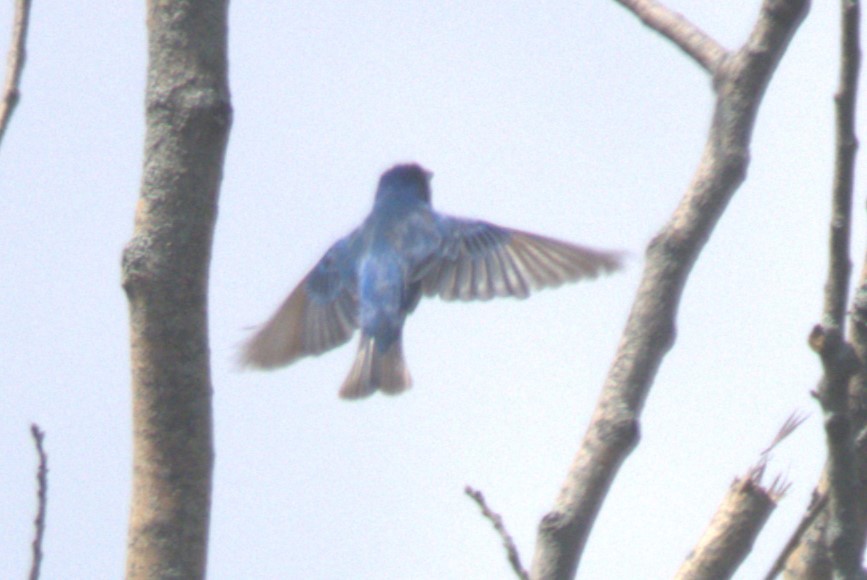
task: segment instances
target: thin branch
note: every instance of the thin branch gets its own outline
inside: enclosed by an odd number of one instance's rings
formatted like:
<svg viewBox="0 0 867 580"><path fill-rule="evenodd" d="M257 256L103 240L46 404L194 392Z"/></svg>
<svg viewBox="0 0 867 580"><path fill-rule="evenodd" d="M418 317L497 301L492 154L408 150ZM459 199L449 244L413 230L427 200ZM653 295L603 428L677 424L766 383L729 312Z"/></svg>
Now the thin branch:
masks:
<svg viewBox="0 0 867 580"><path fill-rule="evenodd" d="M764 579L771 580L786 569L790 577L822 577L831 575L831 565L826 553L825 532L827 525L827 514L824 509L828 504L827 477L824 477L812 495L811 501L804 516L796 529L792 534ZM863 429L855 438L855 454L862 458L867 450L867 429ZM820 514L824 519L819 519ZM797 551L798 555L793 557Z"/></svg>
<svg viewBox="0 0 867 580"><path fill-rule="evenodd" d="M790 556L794 552L801 542L803 536L826 506L828 498L826 494L819 494L815 492L811 505L796 529L792 534L778 557L765 577L765 580L773 580L777 575L783 571Z"/></svg>
<svg viewBox="0 0 867 580"><path fill-rule="evenodd" d="M729 201L745 177L749 158L749 146L758 108L767 85L792 36L805 15L809 4L808 0L765 0L755 26L744 46L720 62L714 71L714 88L717 94L713 123L700 164L687 191L669 222L650 243L642 280L621 340L590 424L553 508L540 522L531 574L534 580L573 578L597 513L620 466L638 441L640 413L662 359L674 343L676 317L681 295L692 267Z"/></svg>
<svg viewBox="0 0 867 580"><path fill-rule="evenodd" d="M832 196L832 214L830 228L830 259L826 287L823 325L842 328L845 313L851 268L849 252L855 162L858 146L858 141L855 130L857 95L860 61L859 29L860 10L858 1L843 0L842 14L841 66L838 90L834 97L836 108L836 149Z"/></svg>
<svg viewBox="0 0 867 580"><path fill-rule="evenodd" d="M497 532L500 536L507 553L508 560L515 574L522 580L529 580L529 575L522 565L520 559L519 553L513 539L506 529L501 516L490 509L487 505L484 497L481 491L475 489L470 486L466 486L464 492L478 504L484 517L490 520Z"/></svg>
<svg viewBox="0 0 867 580"><path fill-rule="evenodd" d="M709 72L714 73L727 55L727 51L718 43L699 28L678 13L653 0L615 0L631 11L647 26L663 35L674 43L701 66Z"/></svg>
<svg viewBox="0 0 867 580"><path fill-rule="evenodd" d="M764 579L771 580L786 569L790 577L823 577L831 575L831 565L826 553L825 530L827 523L827 514L824 509L828 504L827 483L825 476L813 493L810 504L800 523L789 539ZM855 438L855 452L858 457L864 457L867 452L867 429L863 429ZM825 519L819 520L820 514ZM792 556L797 552L797 556Z"/></svg>
<svg viewBox="0 0 867 580"><path fill-rule="evenodd" d="M7 70L2 100L0 100L0 142L1 144L12 114L20 98L20 81L26 58L26 52L25 48L31 4L31 0L16 0L11 43L8 55Z"/></svg>
<svg viewBox="0 0 867 580"><path fill-rule="evenodd" d="M37 487L37 514L34 521L35 533L32 545L32 560L29 578L33 580L38 580L43 556L42 546L45 529L47 498L47 474L48 470L47 463L47 456L44 450L43 445L45 434L36 424L31 424L31 434L35 444L38 456Z"/></svg>

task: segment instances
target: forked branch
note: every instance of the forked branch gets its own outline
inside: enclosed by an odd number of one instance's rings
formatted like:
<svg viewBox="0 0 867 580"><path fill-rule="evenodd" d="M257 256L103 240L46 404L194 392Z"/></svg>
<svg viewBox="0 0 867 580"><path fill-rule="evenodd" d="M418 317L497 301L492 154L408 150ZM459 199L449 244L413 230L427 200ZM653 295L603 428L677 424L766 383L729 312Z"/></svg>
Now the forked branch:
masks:
<svg viewBox="0 0 867 580"><path fill-rule="evenodd" d="M689 272L723 211L746 174L752 130L764 92L788 43L807 11L808 0L765 0L757 21L746 43L735 52L720 55L716 48L706 53L697 45L707 39L701 34L674 34L661 25L657 29L705 65L713 73L716 98L713 120L701 162L682 200L669 221L650 243L643 276L617 351L591 421L554 506L540 523L531 575L534 580L571 578L575 575L580 557L598 512L617 471L638 440L640 413L661 361L675 340L675 321L680 300ZM637 9L644 2L621 2L641 16Z"/></svg>

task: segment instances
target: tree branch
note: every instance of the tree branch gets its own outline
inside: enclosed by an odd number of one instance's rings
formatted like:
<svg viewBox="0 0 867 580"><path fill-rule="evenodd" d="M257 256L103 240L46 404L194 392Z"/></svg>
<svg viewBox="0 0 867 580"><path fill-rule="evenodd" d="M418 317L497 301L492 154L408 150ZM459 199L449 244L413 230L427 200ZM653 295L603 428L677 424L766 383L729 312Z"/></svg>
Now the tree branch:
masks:
<svg viewBox="0 0 867 580"><path fill-rule="evenodd" d="M553 509L541 520L531 574L534 580L571 578L575 575L580 557L601 504L620 466L638 441L640 413L662 359L674 342L677 309L686 280L697 257L730 199L744 178L749 158L749 145L757 111L766 87L788 43L807 11L808 0L765 0L757 22L745 45L720 63L715 72L714 85L717 95L713 121L701 162L688 189L669 222L650 243L644 273L617 352L599 398L592 420Z"/></svg>
<svg viewBox="0 0 867 580"><path fill-rule="evenodd" d="M857 490L857 474L853 431L848 410L848 380L859 370L860 364L850 345L844 341L841 330L817 325L811 334L810 341L812 347L820 355L824 370L824 376L817 394L825 415L825 425L829 457L825 472L827 477L829 518L827 532L827 542L835 578L861 578L861 545L857 514L858 497Z"/></svg>
<svg viewBox="0 0 867 580"><path fill-rule="evenodd" d="M45 434L36 424L31 424L31 433L38 455L37 486L37 514L34 521L35 531L34 538L32 542L32 560L29 578L33 580L38 580L43 556L42 546L45 529L47 502L47 489L48 485L47 476L48 469L47 462L47 456L44 450L43 445Z"/></svg>
<svg viewBox="0 0 867 580"><path fill-rule="evenodd" d="M11 116L20 99L20 81L26 58L26 38L29 22L31 0L16 0L11 45L8 55L6 78L3 91L3 96L0 102L0 143L2 143Z"/></svg>
<svg viewBox="0 0 867 580"><path fill-rule="evenodd" d="M828 556L826 530L828 526L828 513L826 509L829 498L827 491L828 485L827 472L813 493L810 504L805 514L766 576L764 580L771 580L785 570L789 578L823 578L832 575L830 558ZM861 459L858 463L863 478L864 466L863 458L867 452L867 431L862 430L855 439L855 455ZM859 501L863 504L863 484Z"/></svg>
<svg viewBox="0 0 867 580"><path fill-rule="evenodd" d="M829 459L816 493L821 500L822 510L812 509L809 527L800 526L787 547L788 551L796 543L785 563L786 574L801 577L815 577L834 574L836 578L860 575L860 559L864 544L865 511L867 466L866 446L854 440L853 434L865 425L864 397L867 393L867 371L863 363L867 358L867 335L865 329L865 283L867 279L867 260L853 301L850 328L851 346L842 335L851 265L849 254L854 168L858 142L855 132L857 93L860 65L860 9L858 1L842 0L841 5L840 83L835 94L836 118L835 160L830 231L829 262L821 326L814 327L810 344L822 358L824 373L817 395L824 412Z"/></svg>
<svg viewBox="0 0 867 580"><path fill-rule="evenodd" d="M787 560L800 543L804 535L827 505L827 495L814 492L813 499L806 513L777 558L769 571L765 576L765 580L773 580L785 568ZM816 577L822 577L825 575L820 575Z"/></svg>
<svg viewBox="0 0 867 580"><path fill-rule="evenodd" d="M714 73L727 55L726 50L712 38L680 14L671 10L654 0L615 0L634 13L645 25L661 34L670 40L701 66L709 72Z"/></svg>
<svg viewBox="0 0 867 580"><path fill-rule="evenodd" d="M806 420L806 415L792 413L783 424L768 447L761 452L759 462L750 468L744 477L736 479L698 544L675 576L679 580L711 578L731 578L751 549L756 538L779 501L786 493L790 484L784 483L778 475L768 488L760 485L773 450Z"/></svg>
<svg viewBox="0 0 867 580"><path fill-rule="evenodd" d="M713 517L710 524L695 548L675 576L675 580L687 580L713 578L731 578L741 563L750 552L755 540L784 491L783 487L776 481L767 489L761 486L761 476L763 469L752 469L747 476L735 480Z"/></svg>
<svg viewBox="0 0 867 580"><path fill-rule="evenodd" d="M843 0L842 16L841 63L839 87L834 97L836 108L836 149L832 196L832 214L830 228L830 258L828 276L825 288L824 325L842 328L846 307L851 266L849 252L855 160L859 143L855 131L855 121L860 60L859 32L860 11L858 1Z"/></svg>
<svg viewBox="0 0 867 580"><path fill-rule="evenodd" d="M529 580L529 576L527 572L523 567L521 563L519 553L513 539L506 529L501 516L489 508L481 491L475 489L470 486L466 486L464 492L478 504L484 517L490 520L502 540L507 553L508 560L515 574L522 580Z"/></svg>
<svg viewBox="0 0 867 580"><path fill-rule="evenodd" d="M124 250L122 281L129 302L133 401L133 492L129 524L126 579L205 577L213 460L212 411L207 309L207 285L219 188L232 113L227 80L227 2L223 0L149 1L147 14L149 55L146 101L146 128L143 175L133 237Z"/></svg>

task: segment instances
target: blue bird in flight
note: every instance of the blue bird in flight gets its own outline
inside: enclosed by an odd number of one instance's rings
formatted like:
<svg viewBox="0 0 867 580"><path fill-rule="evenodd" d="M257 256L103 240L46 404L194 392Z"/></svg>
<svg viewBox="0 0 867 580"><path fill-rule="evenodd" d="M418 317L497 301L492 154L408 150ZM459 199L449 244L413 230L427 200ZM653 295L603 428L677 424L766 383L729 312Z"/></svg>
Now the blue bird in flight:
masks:
<svg viewBox="0 0 867 580"><path fill-rule="evenodd" d="M416 308L422 296L438 296L445 300L486 300L500 296L527 297L533 290L556 286L618 269L621 264L621 253L593 249L480 221L450 217L431 209L431 173L417 164L400 164L381 175L372 210L361 226L334 244L269 319L242 347L241 362L244 366L266 369L287 365L304 356L317 355L347 342L360 326L361 336L357 357L339 393L345 399L363 398L378 390L388 394L399 394L412 385L402 351L402 329L407 316Z"/></svg>

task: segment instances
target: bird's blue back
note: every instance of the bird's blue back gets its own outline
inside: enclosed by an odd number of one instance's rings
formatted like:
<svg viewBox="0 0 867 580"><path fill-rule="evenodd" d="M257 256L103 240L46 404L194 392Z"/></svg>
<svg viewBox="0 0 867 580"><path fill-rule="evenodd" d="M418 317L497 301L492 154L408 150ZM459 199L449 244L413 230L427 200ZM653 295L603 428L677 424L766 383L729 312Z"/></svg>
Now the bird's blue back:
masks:
<svg viewBox="0 0 867 580"><path fill-rule="evenodd" d="M440 246L441 238L435 215L431 209L428 176L413 166L404 171L398 170L387 173L380 182L373 209L359 230L363 247L358 264L358 280L361 328L364 332L378 339L377 344L384 349L400 336L400 331L407 313L414 309L422 293L418 274Z"/></svg>

